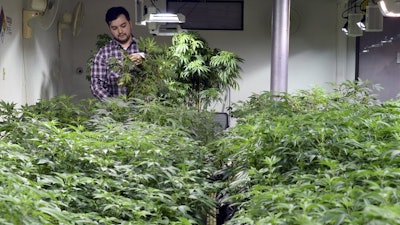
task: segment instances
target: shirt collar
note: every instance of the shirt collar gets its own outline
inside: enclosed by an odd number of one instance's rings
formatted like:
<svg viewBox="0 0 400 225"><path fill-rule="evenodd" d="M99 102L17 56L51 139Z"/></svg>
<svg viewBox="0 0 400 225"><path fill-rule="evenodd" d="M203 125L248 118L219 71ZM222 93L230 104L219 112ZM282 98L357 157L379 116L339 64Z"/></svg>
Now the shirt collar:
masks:
<svg viewBox="0 0 400 225"><path fill-rule="evenodd" d="M118 41L114 38L111 40L111 44L116 47L121 47L122 49L122 47ZM128 48L133 45L137 43L136 40L135 36L131 35L132 41L129 47Z"/></svg>

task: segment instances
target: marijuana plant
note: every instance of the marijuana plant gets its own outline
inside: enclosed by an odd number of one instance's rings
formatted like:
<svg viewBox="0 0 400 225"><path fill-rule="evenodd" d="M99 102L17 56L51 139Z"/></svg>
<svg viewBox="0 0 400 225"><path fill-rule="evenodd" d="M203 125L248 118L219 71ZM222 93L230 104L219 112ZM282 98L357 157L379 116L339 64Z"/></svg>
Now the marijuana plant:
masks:
<svg viewBox="0 0 400 225"><path fill-rule="evenodd" d="M237 89L238 85L237 81L240 77L240 64L244 61L234 53L210 48L205 40L197 32L183 32L173 36L171 46L160 45L151 37L138 39L140 51L146 52L146 58L142 64L138 66L125 55L122 59L113 59L110 61L111 69L120 73L119 85L123 85L127 87L128 91L128 97L145 99L160 98L168 99L180 105L197 108L199 110L206 110L212 102L221 101L221 97L227 88L232 88Z"/></svg>
<svg viewBox="0 0 400 225"><path fill-rule="evenodd" d="M175 35L172 40L172 46L169 48L173 55L177 60L176 73L177 71L177 81L189 85L189 87L186 93L187 98L187 103L197 106L198 109L205 109L214 101L219 101L222 93L228 88L238 88L237 78L238 80L240 77L240 68L239 63L244 61L234 53L217 49L213 49L209 47L207 42L197 32L183 32Z"/></svg>
<svg viewBox="0 0 400 225"><path fill-rule="evenodd" d="M317 88L309 90L301 90L297 93L282 95L280 101L275 100L272 93L267 92L252 96L248 101L233 106L233 114L238 118L236 126L227 131L224 137L218 140L212 145L221 165L227 180L226 191L230 195L221 201L222 203L231 202L239 209L226 224L353 224L398 224L399 207L398 188L395 184L400 181L399 174L400 151L398 151L400 126L399 119L399 104L395 102L379 104L371 93L368 82L348 81L333 86L332 91Z"/></svg>

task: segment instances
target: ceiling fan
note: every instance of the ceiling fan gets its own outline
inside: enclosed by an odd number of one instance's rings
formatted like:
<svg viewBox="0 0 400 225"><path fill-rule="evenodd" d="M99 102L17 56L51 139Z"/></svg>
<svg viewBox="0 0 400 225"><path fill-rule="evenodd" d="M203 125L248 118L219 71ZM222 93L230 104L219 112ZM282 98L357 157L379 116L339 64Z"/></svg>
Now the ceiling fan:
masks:
<svg viewBox="0 0 400 225"><path fill-rule="evenodd" d="M79 1L75 6L72 12L64 13L62 17L62 20L58 22L58 39L60 43L62 40L63 30L66 29L71 28L72 32L72 36L75 37L79 35L81 31L82 25L83 27L84 11L84 6L82 2L83 1Z"/></svg>

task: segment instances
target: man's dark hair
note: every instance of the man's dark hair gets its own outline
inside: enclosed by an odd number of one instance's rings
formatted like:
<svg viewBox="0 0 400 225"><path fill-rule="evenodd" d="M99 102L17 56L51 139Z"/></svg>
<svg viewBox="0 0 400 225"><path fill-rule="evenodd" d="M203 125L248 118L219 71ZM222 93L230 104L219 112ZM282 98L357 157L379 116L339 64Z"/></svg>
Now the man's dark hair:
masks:
<svg viewBox="0 0 400 225"><path fill-rule="evenodd" d="M112 21L118 18L122 13L125 16L128 21L130 21L130 17L128 12L124 7L118 6L120 7L113 7L109 9L108 10L105 17L105 20L108 25L110 25L111 21Z"/></svg>

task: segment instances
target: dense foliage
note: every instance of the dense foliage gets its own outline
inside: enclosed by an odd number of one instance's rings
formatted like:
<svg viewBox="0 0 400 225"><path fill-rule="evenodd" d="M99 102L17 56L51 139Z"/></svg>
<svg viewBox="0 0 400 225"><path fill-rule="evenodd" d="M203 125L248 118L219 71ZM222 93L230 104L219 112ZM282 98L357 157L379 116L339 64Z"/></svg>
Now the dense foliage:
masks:
<svg viewBox="0 0 400 225"><path fill-rule="evenodd" d="M331 92L318 88L300 91L293 95L273 96L268 92L252 96L249 100L238 105L236 112L238 124L228 132L226 136L215 143L214 148L227 175L227 184L225 192L231 195L223 200L239 210L227 224L313 224L400 224L400 202L399 198L400 166L399 150L400 140L400 108L397 102L378 103L370 93L367 83L347 82L336 86Z"/></svg>
<svg viewBox="0 0 400 225"><path fill-rule="evenodd" d="M378 102L371 94L367 82L346 82L332 87L330 91L318 88L274 96L269 92L257 94L233 106L233 115L237 120L235 127L221 133L215 127L211 113L155 99L149 102L136 99L110 99L104 102L89 100L74 102L72 97L62 96L49 100L43 100L34 105L17 108L15 104L0 102L0 224L203 224L208 213L217 206L224 215L225 224L302 224L400 224L400 200L398 184L400 180L400 118L400 105L398 101ZM217 193L217 202L213 197Z"/></svg>
<svg viewBox="0 0 400 225"><path fill-rule="evenodd" d="M208 154L204 144L211 137L215 137L213 120L209 113L195 110L172 108L156 102L147 103L138 101L134 102L121 99L113 99L101 103L90 100L75 104L71 97L61 96L51 100L44 100L35 105L16 108L14 104L1 102L0 111L0 128L1 132L0 151L0 224L197 224L204 220L208 212L216 206L210 194L216 192L216 184L209 180L214 169L208 161Z"/></svg>

